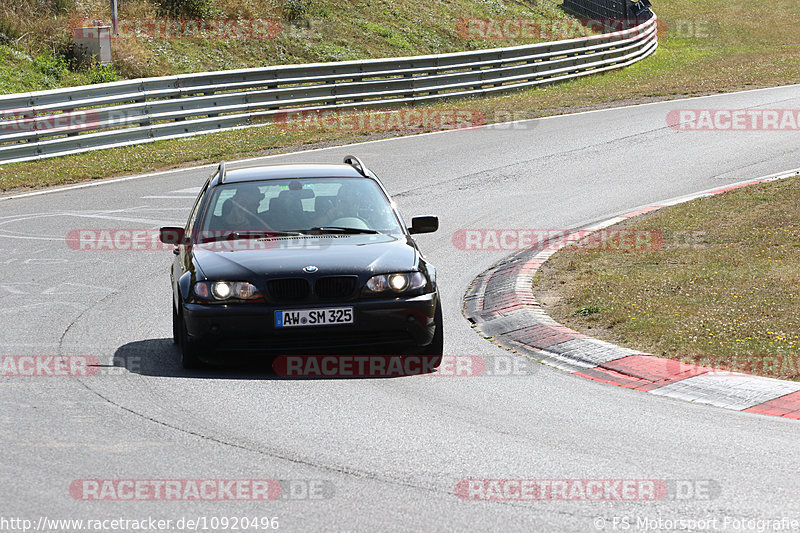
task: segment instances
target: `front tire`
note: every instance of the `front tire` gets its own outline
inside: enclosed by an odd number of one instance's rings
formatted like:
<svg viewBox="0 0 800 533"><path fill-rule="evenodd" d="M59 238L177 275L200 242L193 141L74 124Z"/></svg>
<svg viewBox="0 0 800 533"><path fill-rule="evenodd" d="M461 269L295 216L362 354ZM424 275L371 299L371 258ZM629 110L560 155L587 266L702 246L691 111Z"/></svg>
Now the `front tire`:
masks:
<svg viewBox="0 0 800 533"><path fill-rule="evenodd" d="M179 345L180 343L180 337L181 333L178 313L173 302L172 311L172 336L174 344Z"/></svg>
<svg viewBox="0 0 800 533"><path fill-rule="evenodd" d="M190 340L183 316L181 314L177 316L179 331L179 346L181 353L181 364L184 369L196 369L202 367L203 364L199 357L200 351L199 347L196 342Z"/></svg>
<svg viewBox="0 0 800 533"><path fill-rule="evenodd" d="M423 355L432 356L432 367L437 368L440 366L443 354L444 338L443 315L440 301L436 307L434 320L435 328L434 336L432 341L424 350Z"/></svg>

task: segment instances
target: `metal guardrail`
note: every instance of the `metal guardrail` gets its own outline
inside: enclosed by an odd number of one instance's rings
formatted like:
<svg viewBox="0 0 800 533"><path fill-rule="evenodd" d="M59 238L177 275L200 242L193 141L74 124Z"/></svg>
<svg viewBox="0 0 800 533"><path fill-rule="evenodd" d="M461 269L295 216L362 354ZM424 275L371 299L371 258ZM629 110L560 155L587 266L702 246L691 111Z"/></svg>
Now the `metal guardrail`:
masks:
<svg viewBox="0 0 800 533"><path fill-rule="evenodd" d="M294 111L392 107L400 107L442 99L491 94L555 82L624 67L651 55L657 47L656 16L649 12L650 17L633 28L594 36L514 47L425 56L282 66L140 79L30 93L0 95L0 164L19 162L253 126L273 119L276 115Z"/></svg>

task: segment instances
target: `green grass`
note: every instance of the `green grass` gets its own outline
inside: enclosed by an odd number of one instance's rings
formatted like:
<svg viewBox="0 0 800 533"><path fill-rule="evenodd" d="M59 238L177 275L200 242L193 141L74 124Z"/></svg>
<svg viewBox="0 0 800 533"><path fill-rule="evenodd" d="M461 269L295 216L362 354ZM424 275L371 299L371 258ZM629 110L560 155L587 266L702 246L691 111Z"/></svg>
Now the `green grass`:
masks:
<svg viewBox="0 0 800 533"><path fill-rule="evenodd" d="M83 85L92 83L90 69L86 68L76 71L69 68L67 63L62 57L46 52L41 52L36 55L32 55L14 46L0 44L0 94L60 88L64 86Z"/></svg>
<svg viewBox="0 0 800 533"><path fill-rule="evenodd" d="M490 117L530 118L601 107L794 83L800 83L800 47L795 36L800 16L800 4L794 0L777 0L767 3L744 0L656 0L654 9L667 26L655 55L625 69L495 97L448 102L434 107L478 109ZM554 0L531 1L526 5L510 1L456 0L445 3L402 0L340 4L329 0L313 0L308 9L308 27L292 25L280 38L258 46L227 41L198 43L180 41L127 43L131 54L116 68L120 74L142 72L157 74L295 62L340 60L370 57L453 51L518 43L463 41L454 26L461 17L564 17ZM0 190L36 187L167 168L216 158L248 157L315 143L348 142L356 138L388 136L399 132L369 132L355 136L346 130L276 134L275 130L258 129L241 132L221 133L189 140L167 141L120 150L104 151L2 167ZM31 89L43 78L18 65L2 64L14 85ZM218 6L246 15L243 5L261 6L256 0L246 4L241 0L214 0ZM123 2L140 19L148 14L144 0ZM79 81L68 74L58 83L71 84ZM151 157L153 149L166 157ZM106 2L98 0L98 9L103 10Z"/></svg>
<svg viewBox="0 0 800 533"><path fill-rule="evenodd" d="M613 226L663 232L665 245L661 250L618 252L574 249L557 252L534 277L535 294L552 318L586 334L654 354L724 369L742 370L785 379L800 379L800 272L797 261L800 238L800 177L753 186L659 210Z"/></svg>
<svg viewBox="0 0 800 533"><path fill-rule="evenodd" d="M192 0L187 13L166 10L163 6L185 5L188 0L126 0L120 3L120 19L129 21L171 18L279 19L283 29L275 39L160 39L145 35L113 41L114 69L122 78L130 78L288 64L452 52L508 44L464 38L458 31L458 21L464 17L541 19L566 16L553 0L522 1L506 0L450 0L446 2L418 0L353 0L346 2L331 0ZM20 92L91 83L85 67L72 61L70 28L77 20L96 19L110 21L110 9L108 0L8 0L0 4L0 55L4 59L0 68L0 93ZM69 60L71 73L55 77L43 74L33 61L38 56ZM511 44L534 42L539 39L526 39Z"/></svg>

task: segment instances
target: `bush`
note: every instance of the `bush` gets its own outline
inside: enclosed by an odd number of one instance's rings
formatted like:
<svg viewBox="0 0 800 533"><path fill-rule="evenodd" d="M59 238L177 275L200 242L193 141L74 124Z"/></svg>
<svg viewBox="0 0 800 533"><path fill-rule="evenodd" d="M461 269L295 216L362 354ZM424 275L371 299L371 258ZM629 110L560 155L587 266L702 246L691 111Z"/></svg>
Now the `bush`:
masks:
<svg viewBox="0 0 800 533"><path fill-rule="evenodd" d="M53 55L46 53L37 55L34 59L34 66L45 76L59 80L69 71L69 63L62 55Z"/></svg>
<svg viewBox="0 0 800 533"><path fill-rule="evenodd" d="M283 15L287 20L292 21L302 20L307 17L310 8L312 3L311 0L286 0L283 5Z"/></svg>
<svg viewBox="0 0 800 533"><path fill-rule="evenodd" d="M586 316L599 313L603 310L600 306L593 305L589 305L591 306L586 306L579 309L574 313L575 315Z"/></svg>
<svg viewBox="0 0 800 533"><path fill-rule="evenodd" d="M173 16L182 17L199 17L210 16L213 11L213 0L159 0L160 8Z"/></svg>
<svg viewBox="0 0 800 533"><path fill-rule="evenodd" d="M93 61L87 70L87 76L90 84L94 84L111 82L120 80L121 76L119 74L111 64L107 65L103 65L96 61Z"/></svg>
<svg viewBox="0 0 800 533"><path fill-rule="evenodd" d="M54 9L56 13L64 14L71 12L74 8L74 0L54 0Z"/></svg>
<svg viewBox="0 0 800 533"><path fill-rule="evenodd" d="M14 27L7 21L3 19L0 19L0 43L5 44L9 43L15 38L19 37L18 32L16 32Z"/></svg>

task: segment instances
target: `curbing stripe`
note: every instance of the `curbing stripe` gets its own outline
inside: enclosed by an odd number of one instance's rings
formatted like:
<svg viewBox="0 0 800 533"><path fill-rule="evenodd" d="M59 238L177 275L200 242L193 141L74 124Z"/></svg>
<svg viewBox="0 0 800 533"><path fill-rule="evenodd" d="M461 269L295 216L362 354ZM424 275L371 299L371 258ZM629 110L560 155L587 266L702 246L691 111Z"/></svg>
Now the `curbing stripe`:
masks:
<svg viewBox="0 0 800 533"><path fill-rule="evenodd" d="M463 313L480 332L504 348L531 356L540 362L594 381L679 399L735 410L800 420L800 383L730 372L719 372L709 368L644 354L583 335L558 323L546 314L533 296L532 277L544 262L580 231L599 230L636 216L703 197L717 195L746 186L770 182L800 175L799 169L709 190L640 207L629 212L583 228L556 242L546 242L543 251L527 250L512 255L476 277L464 297Z"/></svg>
<svg viewBox="0 0 800 533"><path fill-rule="evenodd" d="M648 355L634 355L608 362L582 374L586 378L609 383L628 388L648 391L710 371L713 369Z"/></svg>
<svg viewBox="0 0 800 533"><path fill-rule="evenodd" d="M745 411L776 416L780 416L800 420L800 392L795 392L785 396L745 409Z"/></svg>
<svg viewBox="0 0 800 533"><path fill-rule="evenodd" d="M661 205L655 205L636 210L619 216L622 218L631 218L643 214L660 209L665 206Z"/></svg>

